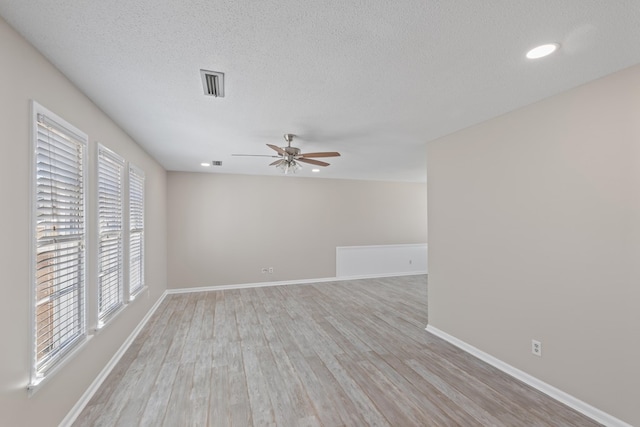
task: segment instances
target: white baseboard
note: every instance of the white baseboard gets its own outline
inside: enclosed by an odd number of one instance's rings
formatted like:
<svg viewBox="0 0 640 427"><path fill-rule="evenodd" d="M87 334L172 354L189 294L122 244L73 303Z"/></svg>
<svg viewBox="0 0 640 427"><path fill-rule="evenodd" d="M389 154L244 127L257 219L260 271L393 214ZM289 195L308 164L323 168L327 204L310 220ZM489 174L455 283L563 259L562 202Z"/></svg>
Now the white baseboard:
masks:
<svg viewBox="0 0 640 427"><path fill-rule="evenodd" d="M131 333L95 379L89 387L61 422L58 427L70 427L91 399L95 393L122 357L159 306L168 293L165 291L148 312L138 325Z"/></svg>
<svg viewBox="0 0 640 427"><path fill-rule="evenodd" d="M290 285L295 285L321 283L353 280L381 278L420 275L427 275L427 271L413 272L387 274L365 275L357 276L320 278L310 279L302 279L286 281L282 281L262 282L226 285L212 286L202 286L187 288L168 289L165 293L172 294L213 291L241 289L263 287Z"/></svg>
<svg viewBox="0 0 640 427"><path fill-rule="evenodd" d="M517 379L594 420L608 427L634 427L629 424L590 405L585 402L570 395L500 360L457 338L442 331L435 327L428 325L425 330L446 341Z"/></svg>
<svg viewBox="0 0 640 427"><path fill-rule="evenodd" d="M400 272L391 273L362 275L342 276L338 276L333 280L336 281L366 279L384 278L391 277L413 276L420 275L428 275L427 270L420 271Z"/></svg>

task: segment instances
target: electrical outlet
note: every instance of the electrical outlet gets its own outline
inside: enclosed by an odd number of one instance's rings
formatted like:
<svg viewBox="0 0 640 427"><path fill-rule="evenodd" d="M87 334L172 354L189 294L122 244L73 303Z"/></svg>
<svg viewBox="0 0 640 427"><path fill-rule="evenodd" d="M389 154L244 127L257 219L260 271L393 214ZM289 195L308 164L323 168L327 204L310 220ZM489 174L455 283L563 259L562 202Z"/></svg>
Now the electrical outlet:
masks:
<svg viewBox="0 0 640 427"><path fill-rule="evenodd" d="M273 274L274 270L274 269L273 267L269 267L268 269L268 273L271 274Z"/></svg>
<svg viewBox="0 0 640 427"><path fill-rule="evenodd" d="M266 268L262 268L261 271L261 273L264 274L268 273L268 268L264 267Z"/></svg>
<svg viewBox="0 0 640 427"><path fill-rule="evenodd" d="M534 355L538 356L542 356L542 345L540 341L534 340L532 338L531 346L532 344L531 350Z"/></svg>

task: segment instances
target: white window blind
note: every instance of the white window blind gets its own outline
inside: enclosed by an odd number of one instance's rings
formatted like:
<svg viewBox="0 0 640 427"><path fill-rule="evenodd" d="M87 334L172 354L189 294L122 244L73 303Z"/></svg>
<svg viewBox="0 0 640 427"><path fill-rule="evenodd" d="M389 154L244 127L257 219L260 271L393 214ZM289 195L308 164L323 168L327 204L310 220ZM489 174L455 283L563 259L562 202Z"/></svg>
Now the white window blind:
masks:
<svg viewBox="0 0 640 427"><path fill-rule="evenodd" d="M102 145L98 145L98 152L98 243L98 327L102 326L109 316L124 304L123 276L123 178L125 163L122 158Z"/></svg>
<svg viewBox="0 0 640 427"><path fill-rule="evenodd" d="M129 216L130 238L129 254L130 260L130 278L129 282L130 296L133 297L144 287L144 181L145 179L144 172L133 166L129 167Z"/></svg>
<svg viewBox="0 0 640 427"><path fill-rule="evenodd" d="M31 384L37 384L85 335L85 261L86 257L85 232L85 163L87 136L38 104L33 103L34 155L34 293L34 355Z"/></svg>

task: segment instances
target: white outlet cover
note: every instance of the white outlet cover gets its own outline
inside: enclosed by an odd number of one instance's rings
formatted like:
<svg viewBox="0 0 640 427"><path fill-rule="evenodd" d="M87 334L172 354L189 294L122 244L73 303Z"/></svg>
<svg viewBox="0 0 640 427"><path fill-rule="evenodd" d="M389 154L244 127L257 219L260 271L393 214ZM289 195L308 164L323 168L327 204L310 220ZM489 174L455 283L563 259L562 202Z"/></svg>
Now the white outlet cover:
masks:
<svg viewBox="0 0 640 427"><path fill-rule="evenodd" d="M532 340L531 343L532 347L531 348L532 353L537 356L542 356L542 346L541 342L536 340Z"/></svg>

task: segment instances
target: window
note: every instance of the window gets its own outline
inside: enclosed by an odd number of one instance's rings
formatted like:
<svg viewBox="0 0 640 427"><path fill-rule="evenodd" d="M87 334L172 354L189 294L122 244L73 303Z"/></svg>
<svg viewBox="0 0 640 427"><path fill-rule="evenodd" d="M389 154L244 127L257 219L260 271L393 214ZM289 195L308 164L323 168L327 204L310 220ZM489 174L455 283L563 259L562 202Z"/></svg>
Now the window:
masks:
<svg viewBox="0 0 640 427"><path fill-rule="evenodd" d="M34 191L33 214L33 278L32 287L34 332L33 361L31 385L35 385L73 349L86 337L85 306L85 266L86 254L85 229L86 157L87 135L33 101L33 150L34 156L33 181Z"/></svg>
<svg viewBox="0 0 640 427"><path fill-rule="evenodd" d="M129 290L131 299L144 288L144 179L144 172L133 166L129 167L129 216L130 238L129 254L130 262L130 271Z"/></svg>
<svg viewBox="0 0 640 427"><path fill-rule="evenodd" d="M123 176L125 164L124 160L116 154L100 144L98 150L97 174L98 188L97 194L98 204L98 327L103 326L107 319L124 304L123 275Z"/></svg>

